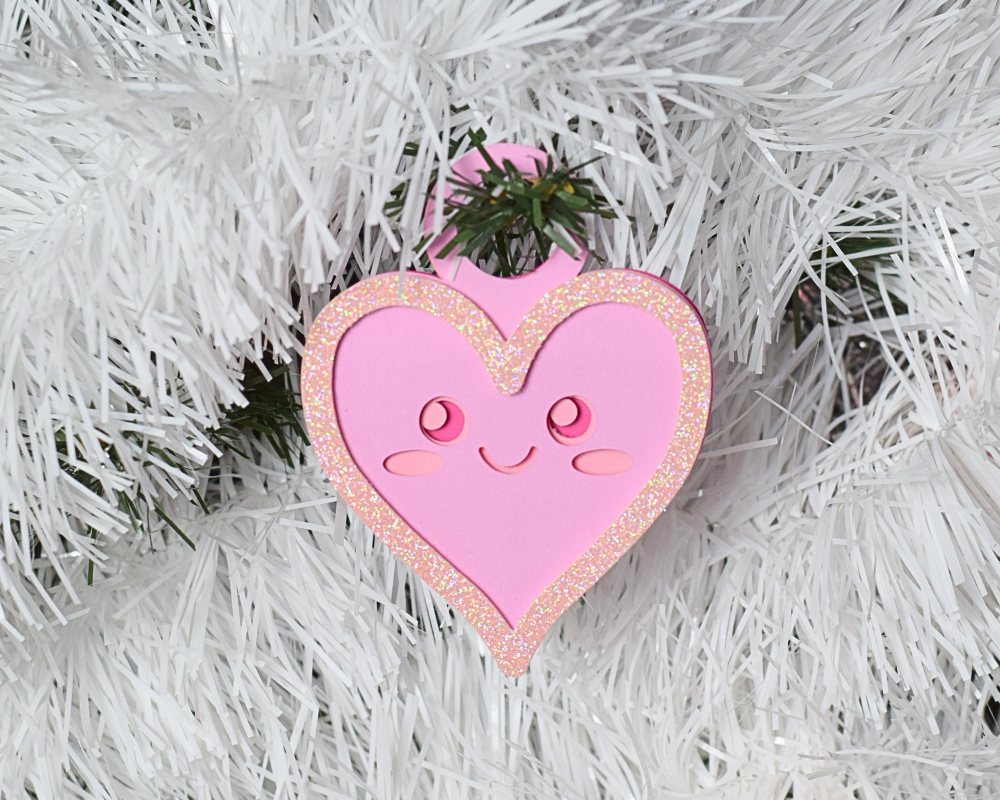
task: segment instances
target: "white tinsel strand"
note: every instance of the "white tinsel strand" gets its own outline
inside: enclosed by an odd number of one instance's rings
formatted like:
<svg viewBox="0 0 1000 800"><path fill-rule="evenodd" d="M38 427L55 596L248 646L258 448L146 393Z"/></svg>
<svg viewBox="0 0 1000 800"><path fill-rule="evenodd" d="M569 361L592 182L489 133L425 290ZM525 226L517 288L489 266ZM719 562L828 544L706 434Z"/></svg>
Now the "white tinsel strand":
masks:
<svg viewBox="0 0 1000 800"><path fill-rule="evenodd" d="M0 698L0 786L5 795L109 797L641 797L876 798L995 795L1000 754L983 716L997 683L1000 504L995 386L1000 304L997 97L1000 16L995 2L637 3L384 2L286 5L11 3L3 6L1 60L0 424L3 431ZM331 498L314 465L291 471L279 459L224 456L212 515L198 512L185 479L148 446L194 467L212 454L203 433L239 395L241 360L293 355L313 315L346 280L411 263L425 185L450 136L472 126L500 139L557 148L572 161L604 155L587 169L624 216L595 234L597 252L614 265L661 273L691 293L709 321L718 364L712 430L695 474L660 522L552 631L524 679L505 680L470 629ZM870 313L871 292L822 290L828 318L797 347L786 309L804 276L821 284L842 236L866 233L896 242L872 274L889 315ZM67 460L102 480L105 496L143 489L198 543L196 553L171 536L144 543L114 503L87 492L60 467ZM870 397L845 355L860 341L882 353L886 374ZM381 213L390 190L409 177L411 200L394 230ZM85 584L89 558L99 559L93 587Z"/></svg>

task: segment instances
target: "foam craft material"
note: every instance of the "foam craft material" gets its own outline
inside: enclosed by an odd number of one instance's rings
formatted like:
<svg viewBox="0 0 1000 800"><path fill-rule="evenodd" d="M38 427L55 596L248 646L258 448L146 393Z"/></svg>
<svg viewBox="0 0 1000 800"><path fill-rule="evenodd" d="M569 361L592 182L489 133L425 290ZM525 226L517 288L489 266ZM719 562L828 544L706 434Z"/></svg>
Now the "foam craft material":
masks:
<svg viewBox="0 0 1000 800"><path fill-rule="evenodd" d="M303 397L311 441L333 486L390 548L475 625L505 674L522 675L544 635L560 615L606 572L650 526L685 481L700 450L710 410L712 374L709 345L701 318L688 299L672 285L646 273L621 269L581 272L587 252L575 258L559 249L537 269L522 277L503 279L488 275L465 257L435 257L454 231L448 229L428 250L437 276L411 272L380 275L360 282L329 302L310 330L303 365ZM542 151L518 145L495 145L487 149L498 163L508 158L525 174L538 174L535 159L546 162ZM453 164L453 172L473 181L487 165L476 150ZM433 226L433 205L428 205L424 228Z"/></svg>

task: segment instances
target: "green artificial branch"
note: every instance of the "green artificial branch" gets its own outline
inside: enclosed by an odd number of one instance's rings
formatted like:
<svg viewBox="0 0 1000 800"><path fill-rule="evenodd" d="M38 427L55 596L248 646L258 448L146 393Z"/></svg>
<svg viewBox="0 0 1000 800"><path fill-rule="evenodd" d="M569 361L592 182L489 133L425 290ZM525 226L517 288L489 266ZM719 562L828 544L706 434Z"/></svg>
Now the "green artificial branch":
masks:
<svg viewBox="0 0 1000 800"><path fill-rule="evenodd" d="M472 182L455 175L449 180L454 191L445 202L445 227L455 227L456 233L438 255L445 258L458 248L458 255L468 257L482 267L495 258L499 276L509 277L537 267L548 257L554 245L576 257L582 248L578 242L587 239L586 214L612 220L617 216L606 197L596 192L593 181L580 176L580 171L594 160L573 166L555 164L550 154L545 162L536 161L537 175L524 175L507 159L499 166L484 146L485 132L469 130L449 143L449 158L453 157L466 136L488 164L488 169L478 171L482 182ZM399 214L406 197L406 185L402 184L393 191L393 198L385 207L390 217ZM434 171L428 192L430 198L437 175ZM414 144L404 155L415 155L417 151ZM419 247L425 246L430 237L423 237Z"/></svg>
<svg viewBox="0 0 1000 800"><path fill-rule="evenodd" d="M514 255L514 245L520 245L523 253L533 254L535 268L549 256L553 245L576 257L581 249L576 240L586 239L585 214L614 219L616 215L606 198L593 190L593 181L579 176L579 171L591 161L572 167L568 165L555 166L551 154L544 164L536 161L537 176L525 176L506 158L501 169L484 147L480 137L473 135L472 141L490 168L479 172L482 183L475 183L456 176L451 179L454 193L445 201L445 218L447 225L456 227L456 234L438 254L444 258L460 247L458 254L483 264L495 256L498 260L500 276L507 277L523 271Z"/></svg>
<svg viewBox="0 0 1000 800"><path fill-rule="evenodd" d="M242 381L242 392L247 402L243 406L227 409L218 426L205 432L207 437L224 455L228 452L248 460L252 458L246 445L256 440L265 441L290 468L304 461L304 448L308 438L301 421L301 402L292 382L289 365L277 365L266 358L262 361L264 371L252 362L247 362ZM194 550L196 544L155 498L148 497L140 485L131 493L121 490L114 491L114 504L128 519L136 534L152 536L154 531L148 520L151 513ZM198 467L175 458L153 443L145 441L143 450L190 478L188 490L193 502L207 515L212 511L197 485L206 468L211 476L219 457L208 467ZM107 495L102 481L80 462L77 447L71 459L65 431L56 433L56 447L63 471L93 494L103 498ZM119 472L125 472L124 461L113 444L109 443L103 448L111 465ZM94 563L90 558L87 569L87 585L93 585ZM126 439L140 439L139 434L126 430L122 435ZM97 541L98 531L90 527L89 532L93 540ZM137 392L133 392L139 405L146 405ZM141 466L146 469L155 463L145 460Z"/></svg>
<svg viewBox="0 0 1000 800"><path fill-rule="evenodd" d="M300 399L291 381L290 367L284 364L278 365L265 361L266 376L253 362L248 362L242 383L242 390L247 402L245 406L229 408L218 426L205 432L213 444L221 450L228 450L246 459L252 457L239 447L248 434L264 438L280 458L291 468L304 458L301 445L309 441L302 424Z"/></svg>
<svg viewBox="0 0 1000 800"><path fill-rule="evenodd" d="M900 244L897 239L875 233L865 233L859 222L857 233L849 230L835 239L837 246L857 270L857 274L852 273L845 260L828 244L819 247L810 256L809 262L825 287L840 295L857 288L872 308L881 309L884 305L876 276L876 269L884 271L893 267L891 253L899 249ZM819 303L820 288L812 277L804 275L793 291L788 306L791 312L796 348L803 342L814 320L807 319L815 316ZM907 304L891 291L887 291L889 301L895 314L905 314L909 310ZM833 317L832 322L836 324L838 320Z"/></svg>

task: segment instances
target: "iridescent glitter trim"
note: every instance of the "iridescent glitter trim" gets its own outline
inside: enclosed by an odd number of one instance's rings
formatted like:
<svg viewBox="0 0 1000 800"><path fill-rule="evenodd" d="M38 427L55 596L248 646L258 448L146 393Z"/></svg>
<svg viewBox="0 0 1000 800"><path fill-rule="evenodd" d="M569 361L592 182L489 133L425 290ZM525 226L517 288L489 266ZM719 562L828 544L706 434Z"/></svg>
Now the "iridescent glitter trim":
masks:
<svg viewBox="0 0 1000 800"><path fill-rule="evenodd" d="M573 278L545 295L525 317L507 342L483 312L462 294L431 277L412 273L387 274L362 281L327 305L313 325L308 338L303 364L302 385L305 414L312 443L332 485L391 550L474 624L504 672L512 677L522 674L547 631L561 615L630 548L671 501L690 472L700 450L709 415L712 387L712 367L708 341L701 319L685 296L672 286L644 273L628 270L598 270ZM365 479L348 452L336 421L331 371L340 339L352 324L377 309L398 306L418 308L446 320L469 341L481 357L497 388L506 395L518 392L539 349L556 326L577 310L599 303L621 303L641 308L660 320L674 336L684 374L677 427L667 453L652 478L611 527L536 599L516 628L511 628L486 596L405 523Z"/></svg>

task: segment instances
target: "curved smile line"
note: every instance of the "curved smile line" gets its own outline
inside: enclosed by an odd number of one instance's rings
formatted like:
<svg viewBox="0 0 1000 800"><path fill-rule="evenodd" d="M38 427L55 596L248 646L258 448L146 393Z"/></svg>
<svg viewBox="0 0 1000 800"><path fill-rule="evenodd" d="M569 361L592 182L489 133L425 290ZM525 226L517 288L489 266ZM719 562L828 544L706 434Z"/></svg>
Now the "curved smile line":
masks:
<svg viewBox="0 0 1000 800"><path fill-rule="evenodd" d="M479 452L484 461L493 469L504 474L516 474L528 468L533 462L537 454L537 450L535 446L531 446L526 457L516 464L509 466L498 465L490 456L485 447L480 447Z"/></svg>

